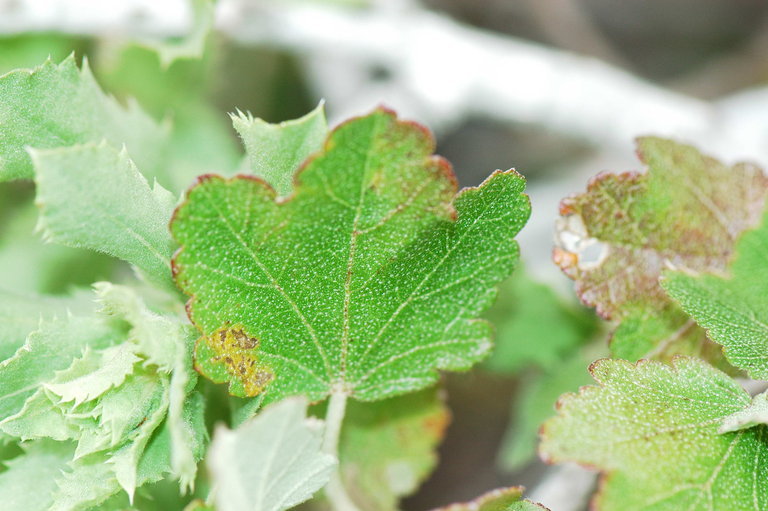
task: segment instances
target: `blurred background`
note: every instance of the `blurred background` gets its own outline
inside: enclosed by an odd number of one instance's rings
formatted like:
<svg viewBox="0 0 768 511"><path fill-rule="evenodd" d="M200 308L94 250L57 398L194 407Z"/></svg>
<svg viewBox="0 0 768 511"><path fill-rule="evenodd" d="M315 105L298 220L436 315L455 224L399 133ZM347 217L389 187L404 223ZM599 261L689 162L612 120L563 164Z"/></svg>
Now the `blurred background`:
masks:
<svg viewBox="0 0 768 511"><path fill-rule="evenodd" d="M550 261L553 225L559 199L583 190L589 177L603 170L638 170L632 139L645 133L668 136L691 143L729 162L748 160L768 164L768 2L757 0L430 0L220 0L213 5L204 0L125 0L118 3L89 0L0 0L0 72L39 65L49 57L58 62L74 51L79 62L85 56L102 88L124 101L134 98L146 111L172 125L175 140L174 188L183 190L196 174L236 170L242 151L227 114L239 109L273 122L300 117L324 100L331 124L383 104L430 127L437 137L437 152L451 160L462 186L476 185L495 169L517 168L528 180L534 215L520 237L525 272L508 285L490 316L497 324L500 348L483 370L446 378L447 398L454 417L440 452L440 466L419 492L404 501L404 509L418 510L469 498L499 485L524 484L530 496L557 511L584 510L595 477L575 467L546 467L533 457L537 424L551 413L557 394L587 382L586 366L601 350L583 345L603 334L590 313L577 306L568 282ZM46 246L32 233L35 220L32 183L11 183L0 187L0 277L3 287L56 294L126 271L104 256L61 247ZM536 358L536 338L557 338L561 348L552 360Z"/></svg>

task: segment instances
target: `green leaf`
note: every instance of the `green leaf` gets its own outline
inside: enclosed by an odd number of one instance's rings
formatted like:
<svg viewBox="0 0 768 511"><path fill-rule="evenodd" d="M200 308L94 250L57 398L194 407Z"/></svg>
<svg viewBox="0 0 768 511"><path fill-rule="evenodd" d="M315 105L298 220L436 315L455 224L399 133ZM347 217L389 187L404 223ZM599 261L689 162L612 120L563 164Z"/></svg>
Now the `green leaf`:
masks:
<svg viewBox="0 0 768 511"><path fill-rule="evenodd" d="M392 113L380 109L370 115L347 122L332 132L324 151L309 162L299 175L297 188L290 200L278 200L274 191L258 179L243 177L227 180L209 175L189 192L187 201L177 209L171 230L182 247L173 261L178 285L191 296L188 312L203 334L196 347L196 368L215 382L230 382L230 392L240 397L264 392L266 402L301 393L319 401L337 387L360 400L375 400L424 388L437 380L437 369L464 370L485 356L491 346L489 325L476 317L493 301L496 285L512 272L519 255L514 238L530 214L523 178L513 171L496 172L479 187L455 194L455 181L445 160L431 156L434 144L426 130L414 124L398 121Z"/></svg>
<svg viewBox="0 0 768 511"><path fill-rule="evenodd" d="M32 162L26 152L27 146L39 149L71 146L75 144L105 140L117 147L125 144L147 177L157 176L162 167L163 150L167 136L166 131L144 114L132 103L126 109L112 98L104 94L95 81L86 63L81 71L77 68L74 57L70 56L58 65L49 61L34 70L18 70L0 77L0 122L4 135L0 140L0 181L33 178Z"/></svg>
<svg viewBox="0 0 768 511"><path fill-rule="evenodd" d="M749 405L750 397L738 384L723 373L694 358L674 358L672 367L658 362L642 361L636 365L620 360L603 359L593 364L591 371L599 386L583 387L579 393L563 396L558 405L559 414L544 425L540 450L544 458L551 462L573 461L602 470L604 475L595 508L602 511L665 510L713 511L741 509L765 509L768 504L768 489L759 475L768 472L767 429L763 426L733 433L719 434L718 429L723 419Z"/></svg>
<svg viewBox="0 0 768 511"><path fill-rule="evenodd" d="M89 510L103 502L120 490L117 480L108 462L108 456L104 453L98 453L69 463L68 469L56 481L56 489L53 495L53 504L46 511L82 511Z"/></svg>
<svg viewBox="0 0 768 511"><path fill-rule="evenodd" d="M567 392L573 392L592 381L586 368L596 358L593 353L594 349L583 349L571 353L567 359L562 361L558 367L542 374L527 376L523 381L514 403L510 425L505 435L498 457L498 464L506 471L518 470L535 457L538 441L538 433L541 426L553 413L558 397Z"/></svg>
<svg viewBox="0 0 768 511"><path fill-rule="evenodd" d="M88 292L78 292L68 297L57 297L29 295L0 290L0 322L3 326L0 330L0 361L9 358L19 348L23 345L28 334L39 328L41 321L50 320L57 318L65 318L71 313L81 313L93 311L92 295Z"/></svg>
<svg viewBox="0 0 768 511"><path fill-rule="evenodd" d="M72 455L73 449L71 444L46 440L24 444L24 453L10 461L5 462L7 469L0 473L0 500L4 511L48 511L54 502L53 495L56 488L56 479L65 468Z"/></svg>
<svg viewBox="0 0 768 511"><path fill-rule="evenodd" d="M137 169L125 150L117 151L105 143L44 150L30 150L36 173L37 196L36 203L42 208L38 228L42 230L46 239L69 246L87 248L113 255L136 266L147 279L156 284L172 288L170 260L173 249L173 242L167 227L175 202L174 196L156 183L152 189L145 178Z"/></svg>
<svg viewBox="0 0 768 511"><path fill-rule="evenodd" d="M143 44L157 51L162 66L166 68L179 59L201 58L205 47L206 39L213 26L215 6L214 0L188 0L192 13L192 25L188 33L176 40L164 40L160 41L144 40Z"/></svg>
<svg viewBox="0 0 768 511"><path fill-rule="evenodd" d="M323 103L321 102L314 110L301 118L276 124L271 124L247 114L240 112L232 117L233 124L243 141L250 170L257 176L265 180L276 192L278 196L288 196L293 191L295 174L300 165L312 154L320 150L328 132Z"/></svg>
<svg viewBox="0 0 768 511"><path fill-rule="evenodd" d="M7 418L20 410L28 397L32 396L41 385L53 379L56 372L67 368L75 357L79 357L87 346L93 349L105 348L119 341L123 332L106 322L92 318L73 317L51 321L43 324L40 329L30 334L24 346L11 358L0 364L0 417Z"/></svg>
<svg viewBox="0 0 768 511"><path fill-rule="evenodd" d="M747 371L752 378L768 380L768 300L764 292L768 279L768 215L759 228L745 233L738 243L736 256L729 268L731 274L727 277L711 274L698 275L694 273L668 272L662 283L669 295L680 303L685 311L692 316L701 327L705 328L712 339L723 346L726 358L735 366Z"/></svg>
<svg viewBox="0 0 768 511"><path fill-rule="evenodd" d="M244 423L235 430L230 430L223 426L217 427L207 458L215 488L214 499L217 511L283 511L304 502L325 485L335 464L334 457L321 452L322 434L322 422L315 419L306 419L306 401L294 397L268 407L256 417Z"/></svg>
<svg viewBox="0 0 768 511"><path fill-rule="evenodd" d="M722 433L737 431L750 428L759 425L764 425L768 424L768 392L764 392L753 397L752 402L745 408L732 414L724 419L719 431Z"/></svg>
<svg viewBox="0 0 768 511"><path fill-rule="evenodd" d="M71 366L64 371L58 372L55 379L45 385L47 389L60 397L62 402L72 402L76 406L83 402L90 401L102 395L108 390L119 385L133 372L134 366L140 359L136 354L136 349L132 344L122 343L102 350L96 351L86 349L82 358L75 360Z"/></svg>
<svg viewBox="0 0 768 511"><path fill-rule="evenodd" d="M555 370L569 354L596 334L598 325L592 313L586 309L577 307L565 302L549 287L533 280L518 269L511 278L501 284L496 302L483 316L496 327L495 345L491 356L483 362L483 367L495 372L512 373L533 366L545 369Z"/></svg>
<svg viewBox="0 0 768 511"><path fill-rule="evenodd" d="M77 440L81 432L79 427L67 418L63 410L55 404L52 398L45 390L41 388L28 398L19 412L0 421L0 431L24 441L32 439L49 438L59 441L72 440Z"/></svg>
<svg viewBox="0 0 768 511"><path fill-rule="evenodd" d="M353 499L362 510L397 511L399 499L414 492L438 464L436 449L443 437L450 418L448 410L443 403L437 387L373 403L353 402L348 404L340 439L339 451L340 469L344 484Z"/></svg>
<svg viewBox="0 0 768 511"><path fill-rule="evenodd" d="M739 234L759 222L768 189L768 178L756 167L744 163L729 167L698 152L695 148L656 138L640 138L638 142L638 154L649 170L644 173L600 174L591 181L586 193L568 198L562 202L555 259L566 274L576 281L576 290L585 304L596 307L601 317L618 321L629 319L630 323L617 333L622 337L615 341L623 353L639 351L628 349L626 344L645 339L651 354L667 358L676 353L692 353L692 347L702 345L703 336L697 327L689 328L681 336L679 331L688 319L669 299L658 283L663 269L673 268L696 272L724 270ZM643 317L659 317L652 328L643 328ZM655 337L648 343L648 335Z"/></svg>
<svg viewBox="0 0 768 511"><path fill-rule="evenodd" d="M531 502L522 498L523 487L509 487L495 490L486 493L469 502L453 504L448 506L433 510L434 511L538 511L547 510L543 506Z"/></svg>

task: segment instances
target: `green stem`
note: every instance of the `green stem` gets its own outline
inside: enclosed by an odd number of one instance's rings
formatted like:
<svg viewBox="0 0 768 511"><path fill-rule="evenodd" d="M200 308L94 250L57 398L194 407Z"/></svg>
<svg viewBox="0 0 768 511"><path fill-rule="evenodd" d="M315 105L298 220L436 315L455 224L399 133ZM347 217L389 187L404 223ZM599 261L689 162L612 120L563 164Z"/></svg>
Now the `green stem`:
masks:
<svg viewBox="0 0 768 511"><path fill-rule="evenodd" d="M342 391L333 391L330 397L325 419L325 432L323 444L323 451L339 459L338 447L340 434L346 407L347 393ZM338 464L325 488L326 495L334 511L359 511L357 507L347 493L342 481Z"/></svg>

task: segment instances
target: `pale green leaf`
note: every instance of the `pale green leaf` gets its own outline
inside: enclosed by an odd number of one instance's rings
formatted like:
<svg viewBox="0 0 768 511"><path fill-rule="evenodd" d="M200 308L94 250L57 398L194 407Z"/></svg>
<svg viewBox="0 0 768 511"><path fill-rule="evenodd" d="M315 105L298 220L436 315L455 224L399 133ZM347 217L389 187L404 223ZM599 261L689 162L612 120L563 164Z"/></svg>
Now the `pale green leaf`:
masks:
<svg viewBox="0 0 768 511"><path fill-rule="evenodd" d="M98 453L69 463L68 469L56 479L57 488L53 496L53 504L46 511L87 511L105 501L120 490L118 482L107 461L108 459L106 453Z"/></svg>
<svg viewBox="0 0 768 511"><path fill-rule="evenodd" d="M560 399L557 416L545 423L542 432L541 455L550 462L572 461L604 471L604 476L595 506L598 511L672 510L703 511L762 510L768 508L768 490L762 475L768 473L768 429L764 426L732 433L719 434L718 429L725 418L749 405L750 397L738 384L723 373L694 358L681 357L673 359L673 367L658 362L642 361L636 365L620 360L603 359L593 364L591 371L599 386L584 387L578 394L569 394Z"/></svg>
<svg viewBox="0 0 768 511"><path fill-rule="evenodd" d="M0 290L0 343L0 361L7 359L23 344L28 334L38 329L42 320L51 320L55 318L65 318L71 313L81 313L93 310L92 294L79 291L71 296L62 297L40 296L16 293L4 290Z"/></svg>
<svg viewBox="0 0 768 511"><path fill-rule="evenodd" d="M214 0L188 0L192 16L192 22L188 33L174 40L155 40L143 39L142 44L157 51L162 66L167 68L176 60L182 59L201 58L205 47L206 39L213 26L215 9Z"/></svg>
<svg viewBox="0 0 768 511"><path fill-rule="evenodd" d="M291 398L272 405L234 430L230 430L223 426L217 427L207 458L215 491L214 498L217 511L283 511L304 502L325 485L335 464L334 457L321 452L322 434L322 422L306 418L306 401L296 398Z"/></svg>
<svg viewBox="0 0 768 511"><path fill-rule="evenodd" d="M116 147L125 144L142 171L149 177L156 177L162 168L163 151L167 136L166 131L139 110L135 104L124 107L101 91L85 63L81 71L76 67L75 58L71 56L58 65L49 61L34 70L18 70L0 77L0 127L5 135L0 140L0 181L33 178L33 167L26 150L29 146L38 149L62 147L89 142L99 142L104 139Z"/></svg>
<svg viewBox="0 0 768 511"><path fill-rule="evenodd" d="M177 283L192 297L187 311L204 336L196 345L196 368L215 382L229 382L232 395L252 396L265 391L265 401L272 401L300 393L319 401L339 386L359 400L375 400L424 388L437 381L438 370L465 370L486 355L491 346L491 327L477 316L493 302L496 285L512 272L519 255L514 237L528 218L530 209L522 177L514 171L496 172L480 186L455 195L455 181L446 161L431 155L435 144L424 128L398 120L391 112L379 110L341 125L330 136L325 151L312 159L299 175L297 189L289 200L278 200L273 190L258 179L243 176L229 180L207 175L189 192L187 201L177 210L171 229L182 247L174 259Z"/></svg>
<svg viewBox="0 0 768 511"><path fill-rule="evenodd" d="M178 318L157 314L151 311L134 289L127 286L116 285L108 282L99 282L94 285L98 301L101 305L101 313L120 317L131 324L130 338L137 346L139 351L145 359L147 364L156 365L162 372L169 373L176 369L186 368L187 373L193 372L190 361L191 353L190 341L194 340L196 336L195 329L186 322L182 323Z"/></svg>
<svg viewBox="0 0 768 511"><path fill-rule="evenodd" d="M745 370L755 379L768 379L768 298L765 292L768 281L768 216L765 216L760 227L743 235L738 244L736 257L729 268L730 276L710 274L699 275L681 272L668 272L663 281L664 288L700 326L706 329L711 338L724 347L725 356L735 366Z"/></svg>
<svg viewBox="0 0 768 511"><path fill-rule="evenodd" d="M44 389L40 388L33 395L29 397L20 411L0 421L0 431L24 441L39 438L49 438L60 441L71 440L77 440L81 430L70 420L66 416L63 410L59 408ZM58 399L58 395L53 397Z"/></svg>
<svg viewBox="0 0 768 511"><path fill-rule="evenodd" d="M110 456L109 463L119 483L132 500L137 485L137 476L139 461L152 436L166 417L169 397L167 388L164 388L161 405L149 415L145 419L142 423L131 432L131 441Z"/></svg>
<svg viewBox="0 0 768 511"><path fill-rule="evenodd" d="M723 421L719 431L723 433L731 432L750 428L755 426L768 424L768 392L763 392L753 397L752 402L747 407L732 414L726 417Z"/></svg>
<svg viewBox="0 0 768 511"><path fill-rule="evenodd" d="M293 191L295 174L301 164L312 154L320 150L328 132L323 103L321 102L316 109L301 118L276 124L271 124L240 112L232 117L233 124L243 141L250 170L257 176L262 178L275 190L278 196L287 196Z"/></svg>
<svg viewBox="0 0 768 511"><path fill-rule="evenodd" d="M112 255L135 265L147 279L157 285L172 287L170 264L173 245L168 228L174 200L157 182L153 190L124 150L118 151L106 143L42 150L30 150L36 173L37 195L36 202L41 208L39 227L46 239L69 246L88 248Z"/></svg>
<svg viewBox="0 0 768 511"><path fill-rule="evenodd" d="M56 480L71 458L73 450L72 444L45 440L32 442L24 445L24 453L10 461L5 462L7 469L0 473L0 499L3 511L48 511L54 502L54 493L57 487Z"/></svg>
<svg viewBox="0 0 768 511"><path fill-rule="evenodd" d="M459 503L433 510L434 511L547 511L544 507L522 498L523 488L519 487L509 487L490 491L469 502Z"/></svg>
<svg viewBox="0 0 768 511"><path fill-rule="evenodd" d="M19 411L28 397L35 393L41 385L52 380L56 371L64 370L71 364L72 360L82 355L83 350L87 347L94 349L105 348L121 340L124 332L112 325L99 319L75 317L64 318L43 323L40 329L30 334L25 344L12 358L0 363L0 417L8 417Z"/></svg>
<svg viewBox="0 0 768 511"><path fill-rule="evenodd" d="M163 405L165 391L155 375L139 370L137 373L129 376L121 386L108 392L99 399L96 410L99 420L100 430L110 434L110 445L117 445L128 439L128 433L132 431Z"/></svg>
<svg viewBox="0 0 768 511"><path fill-rule="evenodd" d="M695 325L686 325L688 318L666 295L658 282L663 270L671 268L696 272L724 270L740 233L759 223L768 191L768 179L759 168L748 164L726 165L701 153L693 147L654 137L638 138L638 156L648 168L647 172L601 173L591 180L585 193L567 198L561 203L555 260L567 275L575 280L576 290L584 304L595 307L602 317L618 322L629 321L617 331L614 345L620 354L668 359L675 354L713 354L705 342L703 332ZM631 343L642 343L644 352L632 348ZM644 320L654 318L651 326Z"/></svg>
<svg viewBox="0 0 768 511"><path fill-rule="evenodd" d="M133 372L134 366L140 359L136 354L136 348L132 344L122 343L102 350L93 350L86 348L85 352L81 358L75 360L70 367L63 371L57 373L56 377L49 383L45 384L45 388L61 397L61 402L72 402L76 406L83 402L90 401L100 396L110 389L119 385Z"/></svg>

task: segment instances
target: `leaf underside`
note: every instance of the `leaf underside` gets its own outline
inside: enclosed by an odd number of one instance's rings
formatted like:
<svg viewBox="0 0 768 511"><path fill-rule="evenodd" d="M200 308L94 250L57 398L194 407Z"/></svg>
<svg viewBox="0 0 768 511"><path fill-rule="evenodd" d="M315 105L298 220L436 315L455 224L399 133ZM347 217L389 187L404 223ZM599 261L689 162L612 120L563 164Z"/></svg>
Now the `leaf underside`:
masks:
<svg viewBox="0 0 768 511"><path fill-rule="evenodd" d="M191 318L203 334L196 347L196 368L215 382L230 382L230 393L241 396L263 393L266 402L299 393L318 401L337 388L363 400L374 400L426 387L436 380L436 369L466 370L490 349L490 325L476 318L494 298L495 286L512 271L519 256L514 237L530 215L523 179L514 171L496 172L478 188L465 190L454 197L456 184L447 162L431 155L435 144L426 130L412 123L398 121L392 112L380 110L342 125L331 134L322 152L307 162L298 176L294 194L278 201L275 191L259 179L242 176L229 180L204 175L176 212L170 228L181 248L174 259L175 278L180 288L192 297L187 307Z"/></svg>
<svg viewBox="0 0 768 511"><path fill-rule="evenodd" d="M676 354L700 354L710 352L706 337L666 295L659 283L662 271L672 268L695 273L724 271L740 234L758 223L764 207L768 180L759 168L744 163L729 167L698 152L695 148L666 140L651 137L638 139L638 154L649 170L644 173L600 174L591 181L586 193L565 199L561 204L555 261L568 276L576 281L576 290L584 304L596 307L600 316L622 323L614 334L614 354L626 358L657 357L667 359Z"/></svg>

